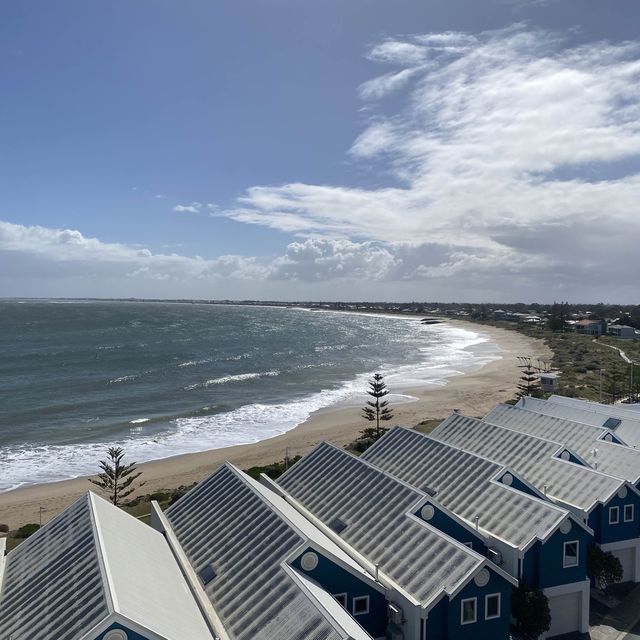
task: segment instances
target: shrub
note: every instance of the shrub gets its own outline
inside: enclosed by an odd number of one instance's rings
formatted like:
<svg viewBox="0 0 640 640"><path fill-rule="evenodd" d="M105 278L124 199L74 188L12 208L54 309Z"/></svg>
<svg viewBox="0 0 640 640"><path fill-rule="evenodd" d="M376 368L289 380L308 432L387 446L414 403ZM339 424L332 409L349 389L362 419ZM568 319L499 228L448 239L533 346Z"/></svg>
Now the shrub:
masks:
<svg viewBox="0 0 640 640"><path fill-rule="evenodd" d="M551 617L547 598L541 591L524 587L519 587L513 591L511 612L517 623L519 629L526 634L534 638L538 637L543 633L549 630L551 622Z"/></svg>
<svg viewBox="0 0 640 640"><path fill-rule="evenodd" d="M588 549L587 564L588 575L594 580L597 587L605 590L610 586L621 581L623 577L623 569L620 560L610 552L606 552L592 544Z"/></svg>
<svg viewBox="0 0 640 640"><path fill-rule="evenodd" d="M40 529L40 525L36 523L30 523L21 527L15 532L13 537L18 538L27 538Z"/></svg>
<svg viewBox="0 0 640 640"><path fill-rule="evenodd" d="M0 523L0 533L8 533L9 531L9 526L6 524Z"/></svg>

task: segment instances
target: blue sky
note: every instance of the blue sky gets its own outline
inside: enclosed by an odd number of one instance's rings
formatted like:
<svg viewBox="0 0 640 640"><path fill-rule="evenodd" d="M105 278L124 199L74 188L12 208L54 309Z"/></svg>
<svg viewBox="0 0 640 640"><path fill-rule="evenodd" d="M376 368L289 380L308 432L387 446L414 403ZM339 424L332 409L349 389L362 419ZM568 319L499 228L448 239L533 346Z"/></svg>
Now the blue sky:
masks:
<svg viewBox="0 0 640 640"><path fill-rule="evenodd" d="M640 8L634 0L618 0L614 6L594 0L348 0L306 3L290 0L218 1L120 0L14 1L0 8L0 296L116 296L305 299L552 300L637 302L638 240L640 236Z"/></svg>

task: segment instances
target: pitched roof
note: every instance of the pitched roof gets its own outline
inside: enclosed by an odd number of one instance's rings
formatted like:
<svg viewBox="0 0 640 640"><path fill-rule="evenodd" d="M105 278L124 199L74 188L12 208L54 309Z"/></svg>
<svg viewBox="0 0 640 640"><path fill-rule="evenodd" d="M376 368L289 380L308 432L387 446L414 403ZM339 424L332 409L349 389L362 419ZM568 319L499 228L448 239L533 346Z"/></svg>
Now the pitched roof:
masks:
<svg viewBox="0 0 640 640"><path fill-rule="evenodd" d="M324 441L277 480L279 485L326 525L338 518L346 525L340 533L340 538L369 560L379 566L381 571L424 607L429 607L445 594L453 594L487 563L486 559L460 544L409 513L429 496L368 463Z"/></svg>
<svg viewBox="0 0 640 640"><path fill-rule="evenodd" d="M624 479L634 484L640 480L640 451L605 439L618 437L607 429L587 425L566 419L550 416L535 412L535 407L544 400L531 399L537 403L527 403L525 408L508 405L497 405L483 420L487 422L532 435L556 441L566 445L576 452L593 468L613 476Z"/></svg>
<svg viewBox="0 0 640 640"><path fill-rule="evenodd" d="M0 637L15 640L75 640L108 618L111 613L116 613L169 640L181 640L185 637L195 640L211 640L212 636L162 535L89 491L41 529L8 554L0 597Z"/></svg>
<svg viewBox="0 0 640 640"><path fill-rule="evenodd" d="M607 405L584 400L553 395L544 404L537 407L535 411L549 415L564 418L589 425L610 428L629 446L640 448L640 416L637 411L622 408L618 405ZM610 418L615 418L620 421L616 426L606 424ZM526 402L530 402L527 397Z"/></svg>
<svg viewBox="0 0 640 640"><path fill-rule="evenodd" d="M204 570L211 571L203 588L232 639L251 640L256 637L273 638L280 640L339 640L352 637L364 639L370 638L354 621L346 618L337 601L325 601L317 597L317 592L303 589L285 561L310 541L315 542L347 564L351 559L276 494L261 486L228 462L164 512L193 569L201 575ZM354 628L359 630L359 636L351 636ZM352 571L362 570L353 563Z"/></svg>
<svg viewBox="0 0 640 640"><path fill-rule="evenodd" d="M478 514L480 529L518 548L525 548L535 539L545 540L569 515L566 510L512 488L497 480L509 470L505 466L486 459L410 429L395 427L363 454L363 458L416 487L430 487L435 493L435 498L444 506L471 524Z"/></svg>
<svg viewBox="0 0 640 640"><path fill-rule="evenodd" d="M458 414L452 414L430 434L433 438L447 442L457 447L474 452L511 467L540 490L556 501L588 513L596 504L605 502L625 483L621 480L559 458L564 447L560 444L494 425Z"/></svg>

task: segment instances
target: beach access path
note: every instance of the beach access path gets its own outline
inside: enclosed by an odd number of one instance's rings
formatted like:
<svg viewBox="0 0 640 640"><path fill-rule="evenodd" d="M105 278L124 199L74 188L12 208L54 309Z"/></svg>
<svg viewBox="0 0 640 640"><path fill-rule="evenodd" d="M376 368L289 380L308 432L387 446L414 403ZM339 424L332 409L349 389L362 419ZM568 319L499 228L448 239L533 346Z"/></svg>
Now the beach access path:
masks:
<svg viewBox="0 0 640 640"><path fill-rule="evenodd" d="M425 420L443 419L456 409L469 416L482 417L497 404L514 397L521 372L518 368L517 356L530 356L534 359L549 359L552 354L542 340L529 337L518 332L462 321L445 320L449 324L484 334L501 348L502 358L487 364L477 371L449 378L445 385L402 391L418 398L415 402L393 405L394 417L392 423L411 427ZM227 459L242 469L283 460L287 451L290 457L305 453L323 439L342 446L354 441L360 430L370 425L362 419L360 407L335 407L317 411L306 421L294 429L273 438L254 443L172 457L139 465L145 485L143 491L145 493L191 485L209 475ZM29 486L0 494L0 521L15 529L27 523L39 521L40 507L45 509L42 516L43 524L92 487L85 477L53 483Z"/></svg>

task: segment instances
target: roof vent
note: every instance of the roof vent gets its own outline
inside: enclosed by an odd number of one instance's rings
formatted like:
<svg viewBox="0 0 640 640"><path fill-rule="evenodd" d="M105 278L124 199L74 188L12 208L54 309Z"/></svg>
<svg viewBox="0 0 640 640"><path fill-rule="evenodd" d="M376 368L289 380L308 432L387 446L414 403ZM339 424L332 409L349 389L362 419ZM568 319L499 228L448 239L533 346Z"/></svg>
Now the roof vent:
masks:
<svg viewBox="0 0 640 640"><path fill-rule="evenodd" d="M217 575L213 568L210 564L201 569L198 575L204 586L208 585Z"/></svg>
<svg viewBox="0 0 640 640"><path fill-rule="evenodd" d="M337 534L339 534L347 528L347 524L339 518L334 518L328 525L330 529L331 529Z"/></svg>
<svg viewBox="0 0 640 640"><path fill-rule="evenodd" d="M614 430L621 424L621 420L617 418L613 417L609 417L604 423L602 426L607 429Z"/></svg>

